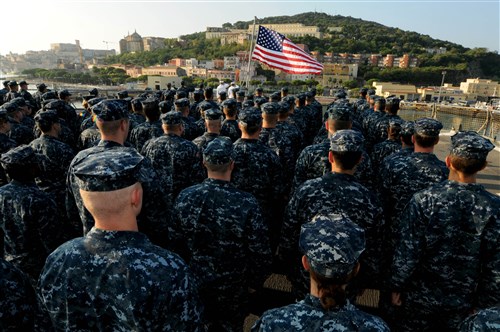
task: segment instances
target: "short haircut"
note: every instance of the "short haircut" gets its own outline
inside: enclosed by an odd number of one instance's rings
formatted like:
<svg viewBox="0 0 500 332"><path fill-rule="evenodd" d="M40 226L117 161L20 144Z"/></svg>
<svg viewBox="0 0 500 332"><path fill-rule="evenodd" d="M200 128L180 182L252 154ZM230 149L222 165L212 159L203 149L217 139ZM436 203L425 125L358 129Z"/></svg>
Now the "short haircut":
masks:
<svg viewBox="0 0 500 332"><path fill-rule="evenodd" d="M437 136L427 136L418 134L414 134L415 140L415 141L419 146L424 148L428 148L432 147L437 144L439 137Z"/></svg>
<svg viewBox="0 0 500 332"><path fill-rule="evenodd" d="M248 125L245 123L239 122L241 125L243 129L247 134L252 135L259 131L260 130L262 126L262 122L258 124Z"/></svg>
<svg viewBox="0 0 500 332"><path fill-rule="evenodd" d="M232 116L236 115L237 111L237 109L234 105L234 107L225 107L223 108L223 112L228 116L229 116L233 117Z"/></svg>
<svg viewBox="0 0 500 332"><path fill-rule="evenodd" d="M96 124L99 129L103 134L107 135L111 135L116 133L119 128L121 124L121 121L130 121L127 119L118 119L120 120L108 121L97 120Z"/></svg>
<svg viewBox="0 0 500 332"><path fill-rule="evenodd" d="M474 159L461 157L451 154L449 155L451 164L456 170L467 175L472 175L478 172L485 167L487 163L486 159Z"/></svg>
<svg viewBox="0 0 500 332"><path fill-rule="evenodd" d="M360 161L362 155L362 151L331 151L334 160L340 169L345 170L352 170Z"/></svg>
<svg viewBox="0 0 500 332"><path fill-rule="evenodd" d="M213 164L209 163L204 160L204 164L207 169L208 170L212 172L221 173L223 173L227 171L230 165L231 161L227 163L223 164Z"/></svg>
<svg viewBox="0 0 500 332"><path fill-rule="evenodd" d="M169 124L165 124L164 122L163 127L168 131L175 131L179 130L182 125L183 127L183 124L175 124L173 125Z"/></svg>

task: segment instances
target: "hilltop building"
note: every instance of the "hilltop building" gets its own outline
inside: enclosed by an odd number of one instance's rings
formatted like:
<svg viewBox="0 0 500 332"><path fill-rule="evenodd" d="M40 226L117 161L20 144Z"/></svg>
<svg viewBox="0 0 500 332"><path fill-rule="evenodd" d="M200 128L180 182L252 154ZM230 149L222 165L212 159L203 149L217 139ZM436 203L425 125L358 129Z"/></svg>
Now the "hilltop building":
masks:
<svg viewBox="0 0 500 332"><path fill-rule="evenodd" d="M152 51L156 49L164 47L165 42L165 38L157 37L141 37L135 30L134 33L130 34L119 41L120 53L138 52L145 51Z"/></svg>
<svg viewBox="0 0 500 332"><path fill-rule="evenodd" d="M500 83L490 80L483 79L477 78L468 79L464 82L460 83L460 88L465 94L470 95L475 95L478 97L486 98L491 97L498 97L500 94Z"/></svg>

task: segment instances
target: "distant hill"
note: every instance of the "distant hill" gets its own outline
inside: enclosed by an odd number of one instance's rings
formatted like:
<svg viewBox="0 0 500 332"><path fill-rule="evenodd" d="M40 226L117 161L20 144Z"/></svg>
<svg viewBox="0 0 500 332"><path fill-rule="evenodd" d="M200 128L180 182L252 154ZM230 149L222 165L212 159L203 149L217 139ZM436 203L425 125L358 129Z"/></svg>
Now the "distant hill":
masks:
<svg viewBox="0 0 500 332"><path fill-rule="evenodd" d="M306 44L311 51L342 53L366 53L402 55L406 53L419 58L420 63L419 68L407 69L383 69L361 66L359 75L366 80L376 78L382 80L388 80L412 83L419 85L440 84L441 70L447 70L447 82L458 84L466 78L477 77L500 80L500 55L490 52L482 48L469 49L461 45L436 39L418 33L385 26L375 22L337 15L333 16L325 13L310 12L289 16L268 17L258 20L259 24L267 24L299 23L318 26L325 35L322 39L307 36L298 38L291 38L293 42ZM178 57L187 58L210 59L233 55L240 50L248 50L249 44L239 45L234 44L221 46L218 40L206 40L204 32L200 32L180 37L182 41L168 40L164 48L150 52L143 52L132 54L128 53L109 58L108 63L122 63L146 66L168 62L169 59ZM240 21L233 23L224 23L223 27L242 29L247 28L254 21ZM444 47L447 51L443 54L433 54L427 53L426 49ZM328 27L339 27L343 29L339 32L329 32Z"/></svg>

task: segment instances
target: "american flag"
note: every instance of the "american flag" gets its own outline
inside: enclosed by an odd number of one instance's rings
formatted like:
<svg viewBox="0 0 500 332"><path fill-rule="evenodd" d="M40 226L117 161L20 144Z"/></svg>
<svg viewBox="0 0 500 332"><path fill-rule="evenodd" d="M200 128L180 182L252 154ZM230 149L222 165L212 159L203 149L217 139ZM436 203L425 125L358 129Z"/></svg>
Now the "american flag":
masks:
<svg viewBox="0 0 500 332"><path fill-rule="evenodd" d="M255 48L252 55L252 59L257 60L266 64L271 67L279 69L292 74L320 74L324 66L313 58L283 35L273 30L260 26Z"/></svg>

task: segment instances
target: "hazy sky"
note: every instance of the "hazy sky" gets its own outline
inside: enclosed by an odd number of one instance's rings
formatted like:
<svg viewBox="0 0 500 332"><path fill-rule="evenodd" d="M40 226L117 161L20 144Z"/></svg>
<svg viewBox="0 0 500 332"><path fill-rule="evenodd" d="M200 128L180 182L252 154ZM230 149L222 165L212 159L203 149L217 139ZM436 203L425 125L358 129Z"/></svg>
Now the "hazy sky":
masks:
<svg viewBox="0 0 500 332"><path fill-rule="evenodd" d="M107 49L119 49L118 40L135 30L142 36L153 36L170 38L205 30L207 26L220 26L226 22L247 21L270 16L289 15L312 11L324 12L328 14L348 16L376 22L388 26L429 35L433 38L450 41L470 48L477 47L484 47L498 52L500 41L500 0L448 1L407 1L403 0L397 1L273 1L266 0L248 1L235 0L207 1L200 0L196 1L105 1L100 0L84 1L23 0L17 5L8 6L10 11L2 11L2 26L6 27L0 38L0 54L12 53L24 53L28 50L49 50L51 43L74 43L75 39L80 40L82 48Z"/></svg>

